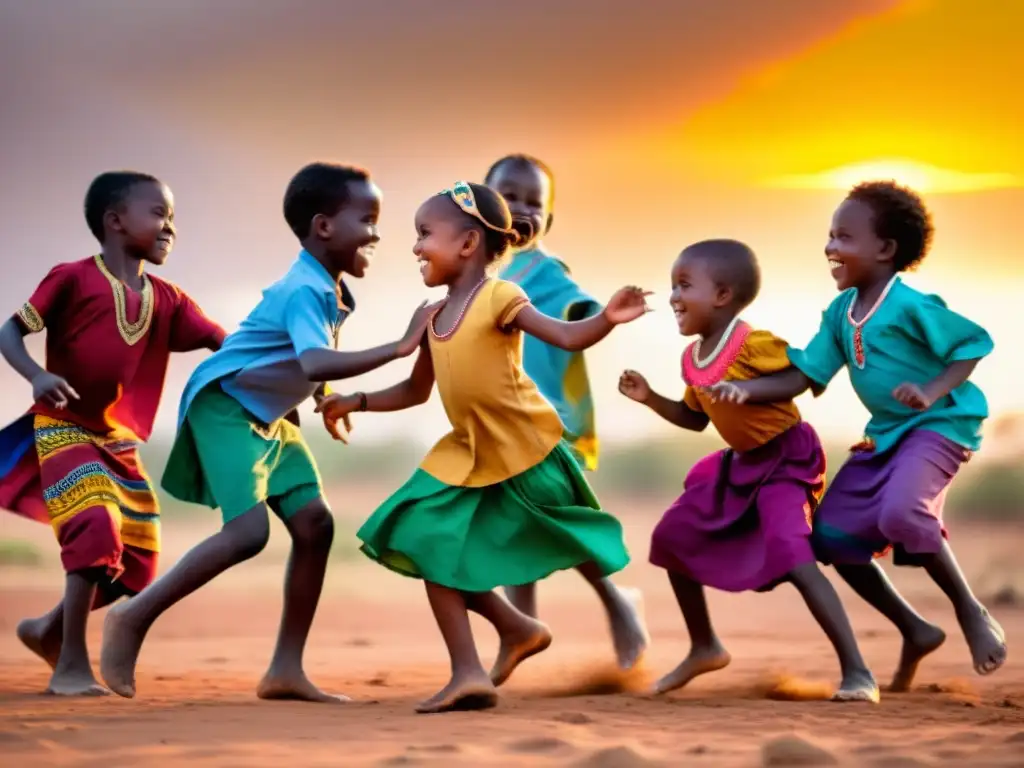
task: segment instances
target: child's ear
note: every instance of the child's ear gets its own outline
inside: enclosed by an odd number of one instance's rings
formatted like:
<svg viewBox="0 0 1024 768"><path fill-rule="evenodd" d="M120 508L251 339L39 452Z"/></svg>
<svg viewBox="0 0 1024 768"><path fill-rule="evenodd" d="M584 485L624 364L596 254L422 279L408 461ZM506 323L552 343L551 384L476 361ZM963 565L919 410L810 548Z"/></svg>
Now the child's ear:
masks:
<svg viewBox="0 0 1024 768"><path fill-rule="evenodd" d="M312 220L310 230L310 235L322 240L329 240L333 234L333 225L330 218L322 214L316 214Z"/></svg>
<svg viewBox="0 0 1024 768"><path fill-rule="evenodd" d="M104 214L104 226L112 231L119 233L124 233L125 229L121 217L120 212L115 208L109 208Z"/></svg>
<svg viewBox="0 0 1024 768"><path fill-rule="evenodd" d="M881 262L885 262L892 261L894 258L898 249L896 241L892 239L887 239L883 241L883 246L879 254L878 260Z"/></svg>
<svg viewBox="0 0 1024 768"><path fill-rule="evenodd" d="M734 294L731 287L719 285L717 288L714 306L718 308L724 307L729 305L733 302Z"/></svg>
<svg viewBox="0 0 1024 768"><path fill-rule="evenodd" d="M478 229L474 227L467 230L464 235L463 245L460 250L460 255L464 257L471 256L481 244L481 235Z"/></svg>
<svg viewBox="0 0 1024 768"><path fill-rule="evenodd" d="M553 223L554 215L552 213L548 215L545 225L543 234L545 235L551 230Z"/></svg>

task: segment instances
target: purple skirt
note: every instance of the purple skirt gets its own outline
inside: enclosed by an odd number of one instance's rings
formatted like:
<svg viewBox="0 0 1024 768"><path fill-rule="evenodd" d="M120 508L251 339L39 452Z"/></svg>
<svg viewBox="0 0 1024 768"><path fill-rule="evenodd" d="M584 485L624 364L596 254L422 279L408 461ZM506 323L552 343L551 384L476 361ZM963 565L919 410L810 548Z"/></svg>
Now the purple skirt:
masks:
<svg viewBox="0 0 1024 768"><path fill-rule="evenodd" d="M727 449L705 457L691 469L684 482L684 492L664 514L652 535L650 563L687 576L703 585L731 592L770 590L797 566L816 560L810 542L812 516L824 489L826 458L818 436L810 425L801 422L759 448L741 454Z"/></svg>
<svg viewBox="0 0 1024 768"><path fill-rule="evenodd" d="M939 552L947 535L942 519L942 510L949 485L962 464L970 458L970 450L933 431L917 428L909 432L893 447L884 453L854 452L834 478L815 516L812 542L819 561L829 564L866 564L892 550L894 565L921 565L920 556Z"/></svg>

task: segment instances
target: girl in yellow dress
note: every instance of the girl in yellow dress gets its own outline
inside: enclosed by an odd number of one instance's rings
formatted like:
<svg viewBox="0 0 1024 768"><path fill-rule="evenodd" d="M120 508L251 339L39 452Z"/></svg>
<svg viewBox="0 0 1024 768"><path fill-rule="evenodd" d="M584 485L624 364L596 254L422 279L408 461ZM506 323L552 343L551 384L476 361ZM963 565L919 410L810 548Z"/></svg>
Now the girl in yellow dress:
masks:
<svg viewBox="0 0 1024 768"><path fill-rule="evenodd" d="M533 583L558 570L580 567L600 578L621 570L629 561L620 522L602 510L563 437L563 426L556 412L522 370L521 353L524 332L564 349L583 350L602 340L617 324L633 321L647 312L646 293L634 287L620 289L598 315L574 323L551 318L534 309L519 285L488 276L488 268L519 238L504 200L487 186L462 182L424 202L416 214L417 241L414 248L426 286L448 285L447 303L434 315L410 378L384 391L328 396L317 409L332 423L355 411L397 411L427 402L435 380L452 429L429 453L413 476L371 516L358 532L364 554L399 573L425 580L428 598L451 657L452 679L442 690L416 707L420 713L495 706L499 686L522 660L547 648L552 637L546 625L520 612L494 590L497 586ZM499 655L489 676L483 668L471 632L467 611L477 612L493 624L500 637Z"/></svg>

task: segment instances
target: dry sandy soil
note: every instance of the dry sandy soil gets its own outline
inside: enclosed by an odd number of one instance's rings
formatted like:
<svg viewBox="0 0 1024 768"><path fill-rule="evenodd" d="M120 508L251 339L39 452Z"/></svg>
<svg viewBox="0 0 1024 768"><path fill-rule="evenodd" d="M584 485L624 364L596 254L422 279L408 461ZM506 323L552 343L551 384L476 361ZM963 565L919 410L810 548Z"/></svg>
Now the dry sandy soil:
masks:
<svg viewBox="0 0 1024 768"><path fill-rule="evenodd" d="M177 607L158 623L142 653L138 699L63 700L39 695L48 680L48 669L20 646L13 634L17 619L46 611L59 596L62 576L48 529L0 514L0 538L38 541L50 557L41 569L0 569L0 748L6 765L64 766L149 765L233 766L406 765L563 765L591 767L813 765L888 766L1024 766L1024 667L1012 651L1008 664L992 678L976 677L950 611L919 572L898 572L897 581L924 614L946 626L951 638L922 668L914 693L884 696L881 705L841 705L822 700L838 672L825 640L791 589L784 587L769 595L713 595L712 611L735 660L731 667L665 699L643 693L648 676L671 668L687 650L687 636L662 574L646 564L647 536L659 510L653 504L631 511L626 530L635 560L618 581L643 588L653 645L643 670L627 680L616 679L610 663L611 648L598 604L576 575L561 573L542 585L541 610L556 634L550 651L526 663L506 687L499 708L481 713L415 715L411 707L446 681L446 656L419 585L358 559L333 561L307 656L309 673L323 687L353 696L354 703L340 706L258 702L253 691L274 644L287 539L279 527L267 552ZM1013 580L1024 533L959 527L953 531L961 559L982 596ZM867 657L881 679L888 678L900 649L894 630L842 589ZM217 526L216 513L207 519L165 522L166 564ZM333 494L347 535L383 493ZM1024 630L1024 609L995 607L1012 645ZM496 650L494 636L478 624L480 645L488 656ZM97 614L90 631L93 656L98 652L102 624ZM795 691L798 700L777 700Z"/></svg>

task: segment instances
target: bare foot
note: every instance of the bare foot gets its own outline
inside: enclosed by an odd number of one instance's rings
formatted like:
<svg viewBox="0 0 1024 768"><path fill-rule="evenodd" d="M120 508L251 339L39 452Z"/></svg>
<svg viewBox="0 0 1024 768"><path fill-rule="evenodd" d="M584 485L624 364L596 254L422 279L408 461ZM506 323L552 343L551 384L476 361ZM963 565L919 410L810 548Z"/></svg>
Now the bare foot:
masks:
<svg viewBox="0 0 1024 768"><path fill-rule="evenodd" d="M672 671L657 681L654 687L654 693L663 694L680 688L684 686L697 676L725 668L731 661L731 656L721 645L717 644L707 649L693 649L683 662Z"/></svg>
<svg viewBox="0 0 1024 768"><path fill-rule="evenodd" d="M862 669L847 674L843 679L839 689L832 697L832 701L839 702L858 702L879 703L880 697L879 687L870 671L866 669Z"/></svg>
<svg viewBox="0 0 1024 768"><path fill-rule="evenodd" d="M113 692L123 697L132 698L136 693L135 672L138 656L145 633L134 626L124 615L131 604L130 600L110 607L105 619L100 664L101 676Z"/></svg>
<svg viewBox="0 0 1024 768"><path fill-rule="evenodd" d="M493 683L481 670L478 674L454 677L444 689L416 706L416 713L438 713L448 711L480 710L495 707L498 700L498 693Z"/></svg>
<svg viewBox="0 0 1024 768"><path fill-rule="evenodd" d="M55 669L59 659L62 643L61 632L53 633L53 626L44 617L24 620L17 625L16 632L18 638L26 648L39 657L49 665L51 669Z"/></svg>
<svg viewBox="0 0 1024 768"><path fill-rule="evenodd" d="M972 656L975 672L980 675L989 675L997 670L1005 663L1008 653L1004 632L1001 626L984 607L979 605L976 612L969 619L960 621Z"/></svg>
<svg viewBox="0 0 1024 768"><path fill-rule="evenodd" d="M939 627L925 621L908 636L904 636L899 663L888 691L902 693L910 690L920 662L927 656L939 648L946 641L946 633Z"/></svg>
<svg viewBox="0 0 1024 768"><path fill-rule="evenodd" d="M546 625L534 619L529 619L523 623L523 631L501 637L499 651L489 676L492 685L496 687L503 684L523 661L547 649L552 641L552 634Z"/></svg>
<svg viewBox="0 0 1024 768"><path fill-rule="evenodd" d="M257 688L257 697L266 700L287 700L338 704L352 701L347 696L327 694L315 686L301 671L289 674L276 673L272 667L262 679Z"/></svg>
<svg viewBox="0 0 1024 768"><path fill-rule="evenodd" d="M618 595L615 608L608 613L618 665L622 670L628 670L634 667L643 655L649 644L649 637L643 617L642 606L642 594L639 589L617 587Z"/></svg>
<svg viewBox="0 0 1024 768"><path fill-rule="evenodd" d="M74 668L62 669L60 665L55 669L45 693L50 695L65 696L82 696L89 697L110 695L110 691L98 683L86 659L84 667L75 666Z"/></svg>

